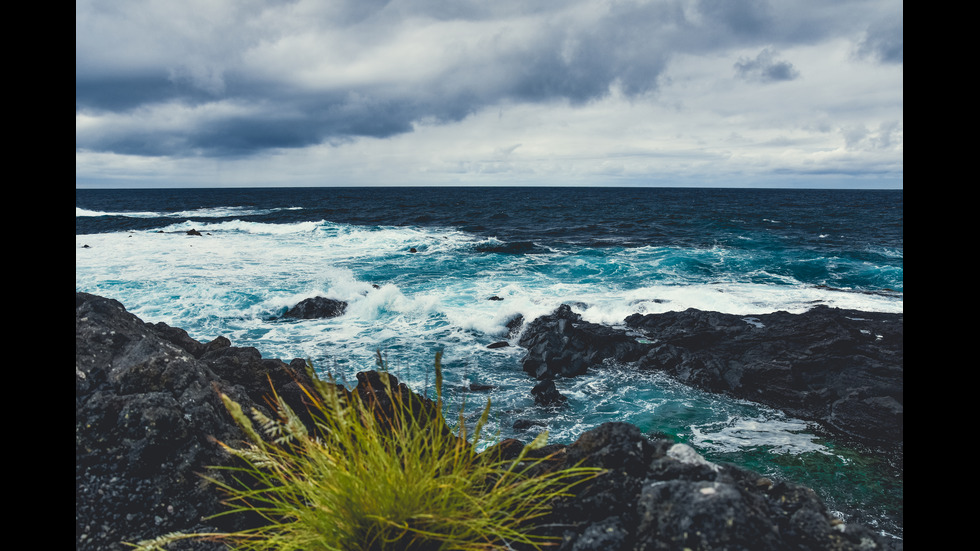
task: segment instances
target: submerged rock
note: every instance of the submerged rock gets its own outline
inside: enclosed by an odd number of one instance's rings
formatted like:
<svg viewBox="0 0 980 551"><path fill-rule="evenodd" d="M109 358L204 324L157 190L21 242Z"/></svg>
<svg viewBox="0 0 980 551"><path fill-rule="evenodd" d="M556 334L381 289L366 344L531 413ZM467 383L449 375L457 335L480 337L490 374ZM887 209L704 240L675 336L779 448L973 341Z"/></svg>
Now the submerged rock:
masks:
<svg viewBox="0 0 980 551"><path fill-rule="evenodd" d="M553 380L547 379L532 387L531 393L534 397L535 403L542 406L549 407L559 407L567 404L567 398L559 392Z"/></svg>
<svg viewBox="0 0 980 551"><path fill-rule="evenodd" d="M542 428L547 426L547 423L538 420L530 419L519 419L513 422L512 428L516 430L524 431L536 428Z"/></svg>
<svg viewBox="0 0 980 551"><path fill-rule="evenodd" d="M482 253L494 253L520 255L542 250L542 248L532 242L526 241L524 242L494 243L483 243L475 245L475 250Z"/></svg>

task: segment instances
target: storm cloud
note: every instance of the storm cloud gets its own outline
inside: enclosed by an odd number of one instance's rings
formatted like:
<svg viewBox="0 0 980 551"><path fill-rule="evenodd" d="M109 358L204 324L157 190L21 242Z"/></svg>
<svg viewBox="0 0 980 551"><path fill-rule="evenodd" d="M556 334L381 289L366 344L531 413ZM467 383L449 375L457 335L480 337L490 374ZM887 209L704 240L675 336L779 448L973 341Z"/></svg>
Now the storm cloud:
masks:
<svg viewBox="0 0 980 551"><path fill-rule="evenodd" d="M858 46L858 53L862 56L871 57L886 63L903 63L904 59L903 21L902 13L898 13L886 18L873 22L869 27L863 39Z"/></svg>
<svg viewBox="0 0 980 551"><path fill-rule="evenodd" d="M770 82L794 80L799 77L799 72L791 63L776 59L775 55L768 49L763 49L754 59L742 58L735 65L736 72L739 77L746 80L766 83Z"/></svg>
<svg viewBox="0 0 980 551"><path fill-rule="evenodd" d="M346 0L328 2L239 0L234 2L89 0L76 2L76 153L107 153L136 156L187 158L246 158L272 151L351 143L360 139L386 139L415 132L419 127L457 123L486 110L515 105L586 107L613 97L629 102L656 101L672 69L683 59L725 56L735 61L736 76L748 82L767 83L797 79L801 73L794 64L773 54L830 40L848 40L852 51L877 63L901 63L901 11L880 15L881 1L840 3L838 13L804 1L771 3L761 0L573 1L569 2L429 0L423 2Z"/></svg>
<svg viewBox="0 0 980 551"><path fill-rule="evenodd" d="M227 19L239 22L234 26L186 15L169 21L172 29L155 29L150 37L135 44L146 51L120 55L102 34L82 32L76 55L76 114L133 113L149 108L160 111L198 109L212 104L211 116L196 120L193 126L146 130L161 133L158 140L113 131L84 133L76 141L81 148L151 155L190 152L207 155L240 154L272 147L300 147L332 139L363 136L384 137L409 131L417 120L456 121L485 106L503 101L538 102L560 99L579 104L606 95L614 83L630 96L653 90L670 54L656 30L684 23L683 15L672 10L657 14L618 9L597 13L516 11L495 18L473 5L456 7L457 18L445 17L435 4L410 11L378 2L374 6L343 2L329 10L297 15L298 3L280 6L282 22L265 10L232 7ZM117 11L107 18L120 19L114 26L102 19L104 28L132 26L135 19ZM130 56L143 55L143 62L134 62Z"/></svg>

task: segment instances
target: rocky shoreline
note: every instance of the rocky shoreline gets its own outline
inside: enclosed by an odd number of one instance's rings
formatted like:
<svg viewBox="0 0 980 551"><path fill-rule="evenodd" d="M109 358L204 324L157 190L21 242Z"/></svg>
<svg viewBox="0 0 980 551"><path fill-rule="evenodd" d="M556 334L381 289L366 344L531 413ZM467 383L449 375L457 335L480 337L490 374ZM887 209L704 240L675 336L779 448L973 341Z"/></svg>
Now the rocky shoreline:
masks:
<svg viewBox="0 0 980 551"><path fill-rule="evenodd" d="M566 304L552 313L534 320L523 330L518 344L529 350L522 367L528 374L542 381L563 377L573 377L604 366L628 364L639 370L659 370L690 386L764 404L820 426L825 432L867 448L886 451L901 463L903 440L903 314L873 313L818 306L802 314L779 312L749 317L696 310L629 316L619 328L586 322Z"/></svg>
<svg viewBox="0 0 980 551"><path fill-rule="evenodd" d="M287 402L302 410L302 386L312 386L303 360L284 361L263 358L255 348L235 347L223 336L206 343L196 341L180 329L141 321L116 301L76 291L76 549L127 549L124 544L177 531L211 532L245 527L250 519L227 517L205 519L222 510L217 492L199 476L211 466L231 464L214 440L235 441L243 437L216 396L218 389L243 405L264 409L271 385ZM902 542L882 537L869 528L833 518L812 490L786 482L773 482L735 466L709 463L684 444L649 438L630 425L610 422L585 433L573 444L546 447L559 465L580 463L609 471L571 498L560 501L539 529L561 538L562 550L701 549L900 549ZM690 382L725 392L751 392L763 383L751 368L735 378L731 365L711 365L708 345L693 347L689 332L658 329L658 318L631 318L628 326L588 341L590 328L570 311L559 310L554 319L540 318L527 325L519 342L530 350L524 368L542 381L629 357L643 368L672 370L683 381L697 361L715 367L707 378L689 377ZM826 391L817 391L814 377L798 377L792 362L785 369L791 376L779 398L793 404L793 392L810 392L833 404L827 426L866 437L851 428L851 410L874 410L883 395L869 391L854 397L859 406L840 408L850 394L830 400L848 386L847 374L827 378ZM559 344L575 331L584 331L586 345L574 344L576 350L599 350L580 359L572 351L543 345L557 334ZM901 341L900 317L897 332L883 328L871 338L879 342ZM219 544L193 540L172 546L176 549L223 549ZM901 359L899 355L898 435L901 439ZM501 449L509 453L524 446L518 441L504 441ZM717 333L730 326L724 320L709 323ZM750 349L748 334L730 337ZM742 351L739 362L750 366L751 352ZM767 327L776 326L775 318L758 321ZM844 349L847 340L829 348ZM358 380L378 375L365 372ZM742 331L732 322L732 334Z"/></svg>

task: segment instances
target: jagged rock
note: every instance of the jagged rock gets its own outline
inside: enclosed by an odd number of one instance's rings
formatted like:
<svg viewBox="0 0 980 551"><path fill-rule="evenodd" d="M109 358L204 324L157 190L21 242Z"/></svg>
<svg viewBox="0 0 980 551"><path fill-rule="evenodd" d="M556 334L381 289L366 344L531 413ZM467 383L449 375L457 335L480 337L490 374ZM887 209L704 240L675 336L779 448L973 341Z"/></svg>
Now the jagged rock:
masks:
<svg viewBox="0 0 980 551"><path fill-rule="evenodd" d="M622 331L606 326L582 321L581 316L573 312L569 306L563 304L552 314L540 317L529 323L518 343L529 351L523 361L523 370L539 380L558 377L572 377L585 373L588 368L598 365L607 359L625 362L637 361L650 347Z"/></svg>
<svg viewBox="0 0 980 551"><path fill-rule="evenodd" d="M496 461L512 459L516 459L520 454L524 447L523 443L515 439L504 439L499 442L489 447L480 454L482 457L492 461Z"/></svg>
<svg viewBox="0 0 980 551"><path fill-rule="evenodd" d="M347 303L342 301L331 299L325 297L317 296L300 301L299 303L285 312L283 316L288 318L309 319L332 318L342 315L346 311Z"/></svg>
<svg viewBox="0 0 980 551"><path fill-rule="evenodd" d="M699 388L765 404L802 419L816 421L828 430L870 446L900 447L903 437L903 315L855 311L818 306L802 314L779 312L748 317L695 310L631 316L626 319L627 325L656 343L637 364L641 368L663 370L682 382Z"/></svg>
<svg viewBox="0 0 980 551"><path fill-rule="evenodd" d="M411 417L423 422L428 422L439 417L441 413L437 410L435 402L415 393L406 385L398 381L397 377L387 372L367 371L356 373L357 384L353 392L358 393L364 404L374 411L379 417L393 418L395 410L392 394L397 394Z"/></svg>
<svg viewBox="0 0 980 551"><path fill-rule="evenodd" d="M524 323L524 318L522 314L518 314L508 321L505 325L508 330L508 337L512 337L516 336L519 332Z"/></svg>
<svg viewBox="0 0 980 551"><path fill-rule="evenodd" d="M903 434L903 315L843 310L819 306L803 314L776 313L750 316L742 316L695 310L631 316L625 319L627 330L584 322L566 304L550 315L539 317L528 325L518 343L529 351L523 361L523 370L538 379L576 376L609 360L665 372L684 383L701 389L755 401L781 410L794 417L819 423L826 430L869 447L897 450L900 463Z"/></svg>
<svg viewBox="0 0 980 551"><path fill-rule="evenodd" d="M549 517L542 521L544 533L562 537L561 550L601 549L605 551L691 549L765 551L832 549L839 550L901 549L901 543L886 539L864 526L838 523L812 490L791 483L759 484L760 476L737 466L709 463L687 446L664 440L649 440L636 427L623 423L606 423L585 433L567 448L563 458L554 466L579 465L606 469L605 473L577 488L576 495L559 500Z"/></svg>
<svg viewBox="0 0 980 551"><path fill-rule="evenodd" d="M243 438L215 392L216 387L246 407L264 408L265 395L270 393L269 379L284 388L283 394L298 410L304 406L287 387L305 380L305 371L276 360L263 360L254 349L233 348L224 337L205 344L192 340L185 332L162 324L147 324L126 311L118 301L76 292L76 549L126 550L122 543L155 537L168 532L186 530L212 531L222 528L241 528L242 519L202 520L221 511L218 492L199 477L210 466L231 465L231 458L216 444L215 439L231 443ZM204 542L185 544L184 549L222 549Z"/></svg>
<svg viewBox="0 0 980 551"><path fill-rule="evenodd" d="M559 392L553 380L547 379L532 387L531 393L534 397L536 404L547 407L557 407L567 405L567 398Z"/></svg>

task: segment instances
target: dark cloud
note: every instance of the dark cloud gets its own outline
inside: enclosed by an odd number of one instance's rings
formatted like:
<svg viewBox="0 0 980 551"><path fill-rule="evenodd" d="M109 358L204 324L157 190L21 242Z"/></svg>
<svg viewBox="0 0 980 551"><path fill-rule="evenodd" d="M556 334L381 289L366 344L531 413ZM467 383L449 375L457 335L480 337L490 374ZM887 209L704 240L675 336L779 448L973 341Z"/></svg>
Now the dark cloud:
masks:
<svg viewBox="0 0 980 551"><path fill-rule="evenodd" d="M700 0L698 4L699 10L705 18L720 26L724 27L738 35L757 37L773 31L773 21L772 10L767 0Z"/></svg>
<svg viewBox="0 0 980 551"><path fill-rule="evenodd" d="M903 63L904 50L903 39L904 32L903 13L896 16L876 22L869 27L858 47L858 54L863 57L872 58L885 63Z"/></svg>
<svg viewBox="0 0 980 551"><path fill-rule="evenodd" d="M433 110L375 98L362 99L355 101L334 101L311 102L304 108L301 102L288 104L284 108L275 104L253 104L225 115L217 116L194 126L144 130L138 127L85 138L85 149L145 156L164 156L169 155L223 157L243 157L268 149L305 147L325 142L341 142L351 137L386 137L411 131L413 121Z"/></svg>
<svg viewBox="0 0 980 551"><path fill-rule="evenodd" d="M616 85L627 95L638 95L654 90L670 54L654 34L670 20L652 19L647 6L621 6L585 25L560 16L540 24L535 35L513 38L504 33L508 24L502 24L501 41L485 45L490 50L473 56L477 61L448 67L434 78L394 88L381 76L377 84L363 83L335 92L299 89L239 70L241 65L195 72L183 66L151 65L138 72L102 70L110 76L89 73L84 47L77 54L83 60L76 63L76 112L123 113L149 105L171 103L187 107L220 101L234 102L249 112L211 118L193 128L160 131L155 144L151 134L124 135L117 133L76 135L76 147L96 151L113 151L146 155L242 155L270 148L301 147L346 137L370 136L382 138L410 131L415 121L457 121L483 107L504 101L537 102L564 100L578 105L604 96ZM340 10L336 14L343 20L361 24L390 16L383 1L362 7ZM480 19L490 16L476 4L460 4L456 11L475 12ZM368 45L378 40L356 35ZM377 31L375 21L366 27Z"/></svg>
<svg viewBox="0 0 980 551"><path fill-rule="evenodd" d="M767 48L759 53L754 59L742 58L734 65L737 77L749 81L765 83L794 80L800 76L799 71L795 69L791 63L777 60L771 50Z"/></svg>
<svg viewBox="0 0 980 551"><path fill-rule="evenodd" d="M178 101L190 106L215 100L215 95L204 91L199 88L176 82L161 72L149 73L143 74L119 74L103 77L95 75L76 75L76 112L98 111L122 112L142 106L165 102Z"/></svg>
<svg viewBox="0 0 980 551"><path fill-rule="evenodd" d="M829 20L806 27L804 16L762 0L701 0L695 4L674 0L660 2L566 3L508 0L493 1L431 0L410 3L384 0L356 0L307 4L240 1L227 13L205 18L206 10L189 13L165 3L153 7L173 13L143 13L125 3L100 2L96 11L76 6L76 113L111 120L159 108L161 120L147 120L145 128L134 124L76 130L76 149L145 155L242 156L272 148L294 148L364 136L382 138L411 131L417 121L455 122L485 107L507 102L567 102L577 105L605 97L614 89L633 99L656 91L663 73L675 54L784 43L807 27L808 41L834 27ZM437 69L414 78L397 78L369 67L363 79L340 85L341 77L319 67L316 58L343 59L336 49L349 52L352 64L371 65L385 48L412 51L413 44L392 42L409 24L425 30L432 21L452 26L495 24L497 31L480 42L452 38L431 65ZM790 62L776 60L767 48L754 59L742 59L734 66L740 78L762 82L788 81L800 75ZM894 59L894 30L871 28L862 48L887 60ZM200 107L207 114L182 125L165 120L166 106L187 110ZM291 40L309 39L310 48L288 47L290 56L273 56ZM285 67L256 65L255 57L267 54ZM295 75L317 72L314 86L296 82ZM425 69L425 60L407 58ZM901 58L900 24L897 56Z"/></svg>

